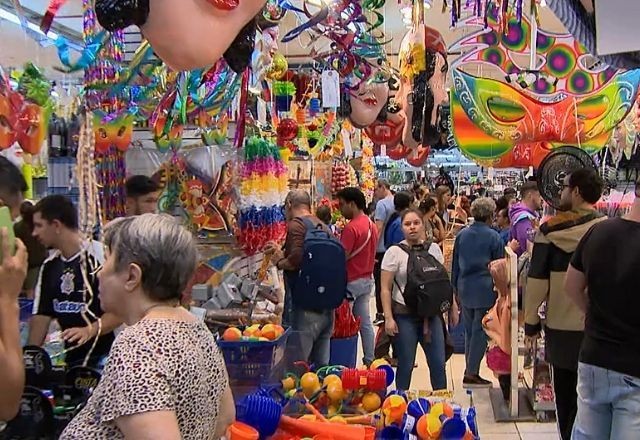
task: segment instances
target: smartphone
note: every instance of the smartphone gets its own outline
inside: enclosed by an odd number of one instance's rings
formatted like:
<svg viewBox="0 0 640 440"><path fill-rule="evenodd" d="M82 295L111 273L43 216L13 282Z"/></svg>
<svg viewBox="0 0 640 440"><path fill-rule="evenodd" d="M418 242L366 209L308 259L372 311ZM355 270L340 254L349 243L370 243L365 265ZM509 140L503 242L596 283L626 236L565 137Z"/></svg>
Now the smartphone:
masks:
<svg viewBox="0 0 640 440"><path fill-rule="evenodd" d="M8 207L4 206L5 207L0 207L0 232L2 227L6 227L7 229L12 255L15 253L15 239L13 222L10 211ZM1 244L2 237L0 234L0 262L2 262L3 258L2 252L3 248Z"/></svg>

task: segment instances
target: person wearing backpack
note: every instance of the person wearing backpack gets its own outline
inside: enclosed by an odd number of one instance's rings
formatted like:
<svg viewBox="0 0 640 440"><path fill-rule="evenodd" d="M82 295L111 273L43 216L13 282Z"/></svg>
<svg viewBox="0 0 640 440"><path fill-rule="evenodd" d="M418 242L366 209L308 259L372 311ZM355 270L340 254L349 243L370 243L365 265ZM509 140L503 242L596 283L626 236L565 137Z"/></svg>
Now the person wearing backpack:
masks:
<svg viewBox="0 0 640 440"><path fill-rule="evenodd" d="M489 270L489 263L504 257L504 246L499 234L491 227L495 210L495 202L489 198L478 198L472 203L471 211L475 221L472 225L460 231L456 237L453 254L452 271L452 283L457 292L461 306L465 331L465 354L466 368L463 380L463 387L491 387L491 382L480 377L479 373L481 361L485 354L487 348L488 338L482 326L482 320L486 313L496 302L493 279Z"/></svg>
<svg viewBox="0 0 640 440"><path fill-rule="evenodd" d="M374 290L373 272L378 236L378 232L376 226L364 212L366 201L364 194L359 188L347 187L338 192L337 196L341 213L349 221L344 228L341 235L341 242L345 249L347 256L347 292L353 300L353 315L361 319L360 330L364 359L364 365L368 366L374 361L374 343L375 335L370 314L370 305L371 295Z"/></svg>
<svg viewBox="0 0 640 440"><path fill-rule="evenodd" d="M344 248L327 227L311 213L311 197L306 191L298 189L289 192L285 200L284 207L285 217L287 221L287 233L283 250L274 243L269 243L262 251L270 256L276 267L284 272L285 286L285 310L283 321L285 325L290 325L298 338L301 351L299 360L307 361L317 367L328 365L330 356L330 339L333 332L334 320L334 311L346 298L347 273L346 268L346 256Z"/></svg>
<svg viewBox="0 0 640 440"><path fill-rule="evenodd" d="M446 389L447 385L445 366L446 358L444 313L451 311L450 318L455 325L457 319L457 308L454 303L453 292L446 269L443 265L444 257L438 245L425 240L425 233L422 214L419 210L412 208L404 211L400 217L405 238L399 245L392 245L385 254L382 263L382 299L385 318L385 330L394 341L394 349L398 357L398 365L396 377L396 389L409 390L418 343L423 348L429 366L431 383L433 390Z"/></svg>
<svg viewBox="0 0 640 440"><path fill-rule="evenodd" d="M403 211L411 207L414 201L414 197L410 192L402 191L395 194L393 198L395 210L391 215L384 228L384 242L385 250L388 250L392 245L400 243L404 238L404 233L402 229L401 218L400 218ZM375 341L375 345L374 356L376 359L381 358L385 358L389 359L389 352L391 345L391 338L386 334L384 326L384 320L381 320L378 329ZM391 366L398 362L396 358L390 358Z"/></svg>
<svg viewBox="0 0 640 440"><path fill-rule="evenodd" d="M414 197L411 193L404 191L394 194L394 205L395 211L392 213L387 222L384 229L384 239L385 251L389 249L392 245L399 243L404 239L404 234L402 228L400 217L402 212L407 209L410 208L414 201Z"/></svg>

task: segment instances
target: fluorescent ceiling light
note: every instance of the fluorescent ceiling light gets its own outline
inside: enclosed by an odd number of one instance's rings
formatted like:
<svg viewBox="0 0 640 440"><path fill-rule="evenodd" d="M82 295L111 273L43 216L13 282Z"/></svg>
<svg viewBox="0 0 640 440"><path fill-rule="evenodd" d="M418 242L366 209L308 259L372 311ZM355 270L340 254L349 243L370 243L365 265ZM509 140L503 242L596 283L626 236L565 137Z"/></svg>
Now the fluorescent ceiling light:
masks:
<svg viewBox="0 0 640 440"><path fill-rule="evenodd" d="M21 26L20 18L16 15L4 9L0 8L0 18L6 20L19 26ZM38 34L44 36L45 35L38 26L31 22L27 20L27 27ZM58 34L50 30L46 35L46 37L54 41L58 40Z"/></svg>

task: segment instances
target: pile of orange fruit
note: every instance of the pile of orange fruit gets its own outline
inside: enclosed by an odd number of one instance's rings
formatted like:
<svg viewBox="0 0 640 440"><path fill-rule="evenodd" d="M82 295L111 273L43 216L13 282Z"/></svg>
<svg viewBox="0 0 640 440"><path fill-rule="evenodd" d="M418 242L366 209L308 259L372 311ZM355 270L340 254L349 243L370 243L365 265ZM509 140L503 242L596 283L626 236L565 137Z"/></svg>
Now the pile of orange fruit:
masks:
<svg viewBox="0 0 640 440"><path fill-rule="evenodd" d="M222 335L222 339L227 342L240 341L276 341L285 331L283 327L277 324L266 324L262 326L259 324L255 324L245 328L243 331L236 327L230 327L225 330Z"/></svg>

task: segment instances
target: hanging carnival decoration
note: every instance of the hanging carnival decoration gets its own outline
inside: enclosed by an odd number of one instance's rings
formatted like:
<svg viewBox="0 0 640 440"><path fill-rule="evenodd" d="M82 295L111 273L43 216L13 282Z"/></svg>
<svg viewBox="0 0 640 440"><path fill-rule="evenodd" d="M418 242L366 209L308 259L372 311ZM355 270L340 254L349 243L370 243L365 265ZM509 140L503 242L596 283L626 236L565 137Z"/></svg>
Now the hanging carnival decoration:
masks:
<svg viewBox="0 0 640 440"><path fill-rule="evenodd" d="M453 62L452 83L450 94L450 146L459 146L465 156L487 165L535 166L550 150L563 145L576 145L591 154L605 147L613 129L625 118L634 104L640 82L640 71L620 72L596 61L571 35L545 32L526 19L512 16L506 2L489 2L485 19L474 17L465 20L462 24L482 28L452 45L452 50L466 51ZM473 76L465 71L473 68L479 63L489 65L504 77L503 81ZM525 68L516 61L533 51L529 67ZM537 34L531 39L533 30Z"/></svg>
<svg viewBox="0 0 640 440"><path fill-rule="evenodd" d="M640 70L629 71L617 75L612 82L598 92L579 98L568 98L552 103L542 103L498 81L475 77L455 69L453 75L453 86L450 97L453 138L464 154L471 158L483 161L496 159L508 153L517 143L548 142L553 145L579 145L589 153L594 153L604 147L610 135L611 130L621 122L634 105L640 82Z"/></svg>
<svg viewBox="0 0 640 440"><path fill-rule="evenodd" d="M405 123L402 140L403 145L413 151L419 147L428 154L427 148L438 141L441 134L440 109L447 99L445 84L448 70L447 51L443 37L438 31L424 24L424 4L420 2L415 2L412 15L413 26L403 39L400 47L399 56L400 88L397 95L401 110Z"/></svg>
<svg viewBox="0 0 640 440"><path fill-rule="evenodd" d="M133 25L138 26L157 54L171 68L183 71L202 68L224 57L232 64L243 70L242 64L250 62L251 50L246 47L247 35L253 36L255 29L255 18L265 4L265 0L249 1L240 2L236 0L212 0L205 2L194 0L151 0L142 2L134 0L96 0L95 7L99 23L108 31L122 30Z"/></svg>
<svg viewBox="0 0 640 440"><path fill-rule="evenodd" d="M384 16L379 10L384 3L379 1L356 1L341 0L334 2L326 3L322 2L317 6L308 1L302 1L302 9L289 2L283 2L281 7L293 13L298 17L301 24L288 32L281 40L284 44L305 34L309 35L309 42L306 46L310 49L310 56L317 62L326 68L336 70L341 77L345 78L353 74L357 75L361 81L367 81L371 76L374 68L378 68L386 72L391 71L384 63L384 59L379 63L373 60L370 54L379 50L379 46L384 44L384 35L380 29L384 21ZM329 50L319 49L326 47L322 43L327 40L331 43ZM370 17L375 17L375 22L370 22ZM356 88L360 87L358 83L352 85Z"/></svg>
<svg viewBox="0 0 640 440"><path fill-rule="evenodd" d="M47 133L48 122L53 109L53 102L50 95L52 86L39 69L31 63L27 63L22 71L11 74L18 84L15 90L11 87L11 79L0 68L0 117L4 123L0 123L0 149L7 149L17 142L24 152L35 155L39 153Z"/></svg>
<svg viewBox="0 0 640 440"><path fill-rule="evenodd" d="M527 93L549 101L555 100L565 95L580 96L598 91L610 82L618 70L600 62L581 44L571 34L558 34L539 29L525 16L520 21L514 16L509 16L506 22L501 21L499 8L495 7L495 3L490 3L486 19L473 16L460 22L459 26L466 29L473 28L479 29L462 38L451 46L451 52L464 52L452 64L452 69L481 66L492 71L496 71L508 82L520 87ZM533 66L529 64L532 48L536 53ZM536 31L535 47L531 48L531 34ZM522 64L522 60L527 60L527 65Z"/></svg>
<svg viewBox="0 0 640 440"><path fill-rule="evenodd" d="M95 170L99 184L103 216L106 221L125 215L125 187L126 170L125 153L131 144L133 127L133 120L121 111L127 104L119 95L110 95L108 89L115 86L120 80L124 55L124 31L115 31L104 43L94 59L84 70L85 94L84 98L85 107L92 112L93 141ZM91 0L83 0L83 36L86 41L91 41L99 32Z"/></svg>
<svg viewBox="0 0 640 440"><path fill-rule="evenodd" d="M286 165L282 161L277 146L267 140L256 137L250 137L246 142L244 149L244 159L240 172L240 209L238 221L239 242L247 254L251 255L261 250L268 241L280 241L284 238L286 231L286 226L283 214L283 207L284 199L288 190Z"/></svg>

